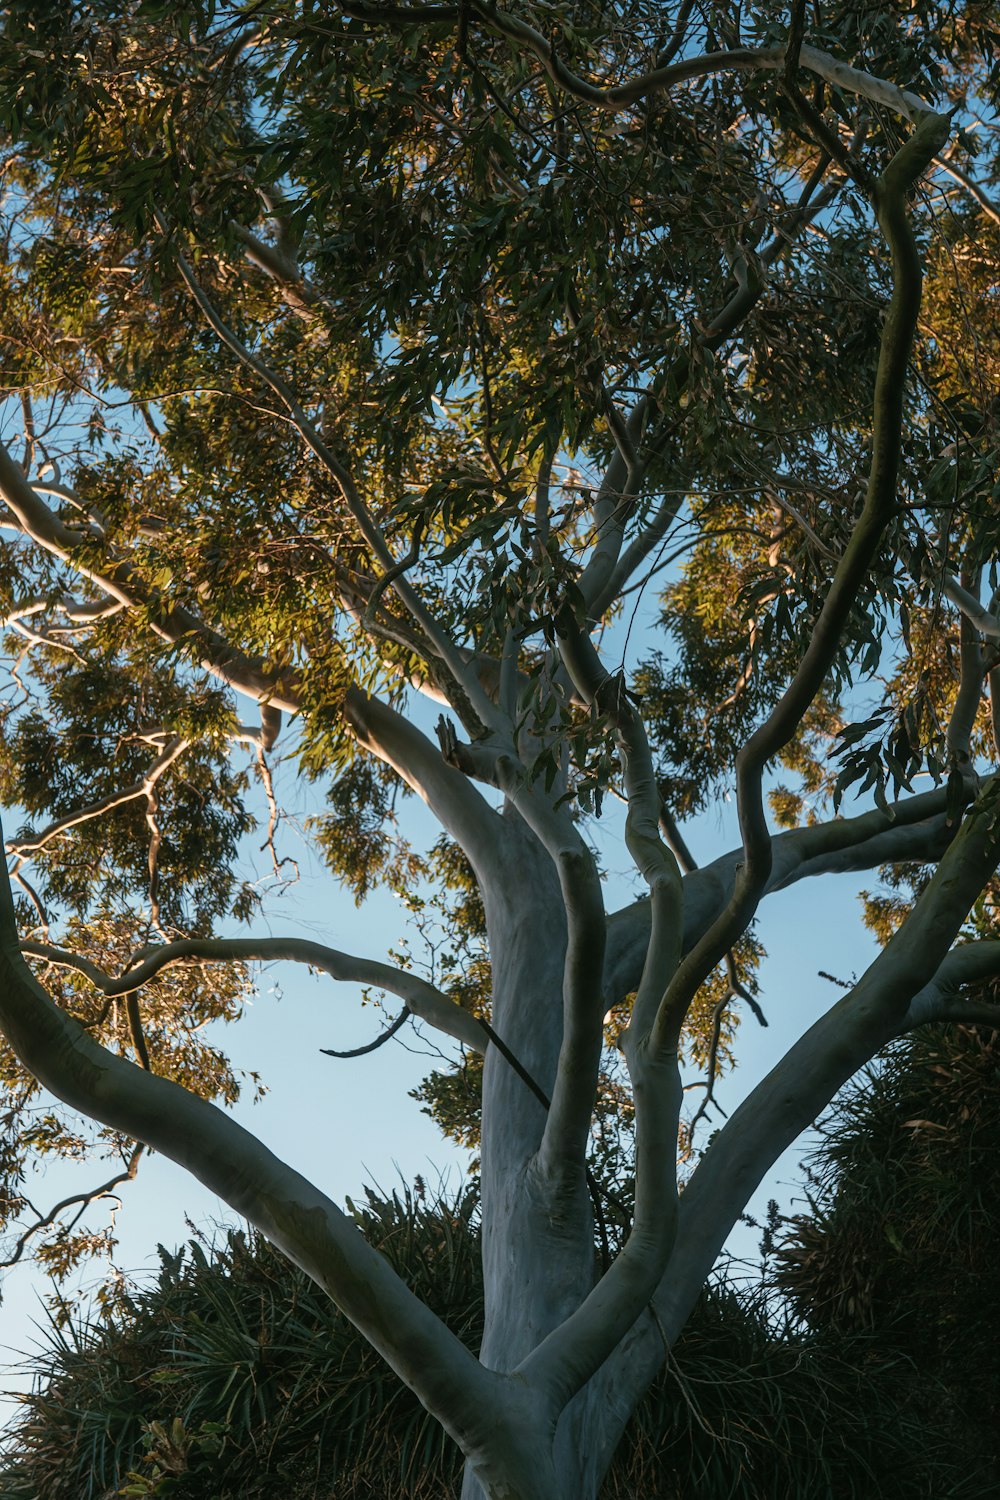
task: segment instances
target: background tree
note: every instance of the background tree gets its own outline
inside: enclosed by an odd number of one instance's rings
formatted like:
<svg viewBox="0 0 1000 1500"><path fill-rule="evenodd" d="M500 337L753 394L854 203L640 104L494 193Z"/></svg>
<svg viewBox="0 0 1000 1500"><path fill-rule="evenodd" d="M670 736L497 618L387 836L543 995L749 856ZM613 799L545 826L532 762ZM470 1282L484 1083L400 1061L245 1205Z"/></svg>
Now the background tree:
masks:
<svg viewBox="0 0 1000 1500"><path fill-rule="evenodd" d="M464 1497L595 1496L629 1418L685 1323L721 1244L768 1167L878 1049L920 1024L995 1017L990 985L1000 960L987 894L1000 856L995 755L997 505L988 277L967 246L988 246L996 16L992 5L811 9L575 4L553 7L107 4L7 6L0 50L0 126L7 132L3 295L8 444L0 450L6 624L20 638L3 725L4 798L33 820L7 841L18 904L2 896L0 1020L10 1047L7 1200L14 1222L31 1148L85 1149L58 1115L40 1133L30 1112L38 1082L97 1124L130 1173L147 1145L191 1169L323 1287L467 1456ZM215 1107L235 1086L219 1053L199 1051L192 1015L238 1011L247 962L280 955L399 996L409 1012L483 1058L480 1120L485 1326L478 1360L326 1197ZM385 879L415 903L446 866L404 843L401 787L421 795L475 877L490 967L490 1020L422 974L292 939L217 938L218 921L254 915L232 863L247 817L233 744L264 783L287 715L299 765L331 790L321 841L332 870L356 896ZM752 998L753 918L770 891L814 875L915 862L933 871L866 973L794 1046L713 1139L677 1194L685 1062L701 1054L714 1075L731 1000ZM617 1047L636 1140L617 1253L593 1254L606 1193L588 1161L607 1040ZM742 848L697 869L676 823L735 788ZM602 811L633 860L637 899L609 916L591 830ZM638 600L658 577L663 615L630 682L613 625L646 631ZM876 805L843 818L836 802L852 784ZM11 1252L59 1218L29 1211Z"/></svg>

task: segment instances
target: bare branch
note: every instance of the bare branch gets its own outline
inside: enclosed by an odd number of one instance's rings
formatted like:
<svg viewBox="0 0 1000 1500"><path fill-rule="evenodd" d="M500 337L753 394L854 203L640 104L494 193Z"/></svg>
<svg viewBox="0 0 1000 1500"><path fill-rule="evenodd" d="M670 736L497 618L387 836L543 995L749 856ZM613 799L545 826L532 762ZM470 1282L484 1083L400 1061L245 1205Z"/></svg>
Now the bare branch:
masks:
<svg viewBox="0 0 1000 1500"><path fill-rule="evenodd" d="M483 1035L474 1016L416 974L386 964L350 955L317 942L293 937L252 939L193 938L180 940L150 949L119 978L112 977L84 957L53 945L25 940L20 949L26 955L76 970L86 976L108 998L132 995L162 971L176 964L195 965L235 962L268 962L285 961L305 964L340 981L378 989L400 996L414 1015L475 1051L484 1051Z"/></svg>
<svg viewBox="0 0 1000 1500"><path fill-rule="evenodd" d="M985 214L996 224L1000 225L1000 211L979 184L964 169L960 167L947 155L939 155L936 159L936 164L946 173L962 185L978 204Z"/></svg>
<svg viewBox="0 0 1000 1500"><path fill-rule="evenodd" d="M537 1156L542 1173L556 1180L584 1162L602 1049L604 1004L602 984L605 938L605 917L600 878L592 855L565 809L555 810L531 783L522 766L511 755L497 757L497 779L506 796L545 849L556 867L567 924L567 947L563 970L562 1035L552 1101Z"/></svg>
<svg viewBox="0 0 1000 1500"><path fill-rule="evenodd" d="M971 741L982 697L984 682L984 655L978 634L965 614L959 620L960 638L960 677L958 689L946 732L946 742L950 757L955 767L962 772L971 771Z"/></svg>
<svg viewBox="0 0 1000 1500"><path fill-rule="evenodd" d="M986 638L1000 643L1000 619L991 610L985 609L980 600L948 572L944 569L939 577L942 592L960 611L965 618Z"/></svg>
<svg viewBox="0 0 1000 1500"><path fill-rule="evenodd" d="M131 801L149 797L154 791L157 782L165 772L190 745L190 741L178 736L170 736L160 754L154 761L144 777L117 792L108 794L56 820L41 832L16 841L6 841L5 851L22 861L41 850L56 837Z"/></svg>
<svg viewBox="0 0 1000 1500"><path fill-rule="evenodd" d="M694 7L694 0L682 0L672 33L657 55L655 65L657 69L665 68L681 48L686 40L688 27Z"/></svg>
<svg viewBox="0 0 1000 1500"><path fill-rule="evenodd" d="M681 873L676 857L660 836L659 827L662 806L644 723L629 698L622 674L613 676L606 671L589 637L579 627L568 610L562 610L556 624L564 664L581 698L605 711L615 726L624 767L624 782L628 808L625 837L633 862L651 892L651 935L625 1045L627 1056L638 1062L640 1050L645 1047L667 985L680 958L683 927L683 903ZM673 1038L673 1050L676 1054L677 1037Z"/></svg>
<svg viewBox="0 0 1000 1500"><path fill-rule="evenodd" d="M652 95L667 92L681 82L721 72L762 71L784 72L787 64L788 47L762 48L739 47L702 55L693 55L635 76L623 84L604 86L594 84L575 73L562 62L550 41L539 31L510 13L472 0L469 7L486 29L499 33L534 55L554 82L580 100L616 113ZM884 105L916 124L932 111L925 101L911 92L842 62L805 43L798 50L798 64L844 91ZM376 21L380 15L380 7L339 2L346 14ZM422 8L413 6L410 13L416 20Z"/></svg>
<svg viewBox="0 0 1000 1500"><path fill-rule="evenodd" d="M9 1269L20 1261L31 1240L45 1229L50 1228L67 1209L74 1207L78 1210L68 1226L70 1230L93 1203L116 1195L115 1190L126 1182L135 1179L140 1161L145 1151L145 1145L137 1144L133 1149L125 1167L106 1181L96 1187L69 1196L59 1201L45 1214L40 1216L20 1234L11 1252L0 1260L0 1268Z"/></svg>
<svg viewBox="0 0 1000 1500"><path fill-rule="evenodd" d="M325 302L323 296L306 278L293 258L279 246L264 241L243 225L230 221L230 230L244 246L248 261L262 270L275 282L288 306L308 322L314 322L317 308Z"/></svg>
<svg viewBox="0 0 1000 1500"><path fill-rule="evenodd" d="M923 1021L953 1019L993 1025L997 1007L965 1005L948 997L960 986L997 973L1000 943L963 945L948 952L966 914L1000 861L1000 829L997 825L1000 780L995 778L988 786L912 912L855 987L808 1030L738 1108L713 1139L681 1195L677 1246L654 1301L655 1320L635 1326L601 1371L602 1384L629 1411L629 1396L642 1394L663 1360L663 1338L672 1341L680 1332L733 1223L776 1158L827 1106L840 1087L888 1042Z"/></svg>
<svg viewBox="0 0 1000 1500"><path fill-rule="evenodd" d="M939 1003L942 991L968 981L984 958L994 963L1000 944L992 944L988 954L967 953L983 946L976 943L950 951L964 919L1000 861L1000 828L996 822L1000 799L1000 778L993 778L967 816L960 831L913 910L856 985L799 1040L738 1109L705 1154L683 1194L683 1215L690 1213L692 1238L724 1235L770 1165L831 1100L839 1087L887 1042L920 1021L927 1007L919 997L928 986ZM732 1209L732 1215L722 1229L722 1218ZM936 976L929 987L927 974Z"/></svg>
<svg viewBox="0 0 1000 1500"><path fill-rule="evenodd" d="M352 1059L369 1054L379 1049L394 1037L410 1017L412 1013L409 1006L404 1005L399 1014L387 1028L382 1031L374 1041L352 1049L340 1050L325 1048L319 1050L324 1054L339 1059Z"/></svg>
<svg viewBox="0 0 1000 1500"><path fill-rule="evenodd" d="M969 988L1000 979L1000 940L985 940L962 944L950 951L930 982L915 995L908 1008L906 1016L907 1029L933 1022L968 1022L1000 1026L1000 1005L986 1001L970 999L964 992Z"/></svg>
<svg viewBox="0 0 1000 1500"><path fill-rule="evenodd" d="M580 695L606 711L616 727L624 764L627 801L626 840L634 862L650 889L651 931L624 1049L634 1092L636 1129L636 1192L633 1225L625 1246L580 1308L546 1338L518 1367L525 1378L538 1387L556 1414L604 1362L651 1296L673 1244L677 1220L677 1189L674 1153L664 1145L675 1141L682 1097L676 1036L653 1048L649 1034L661 1007L664 991L681 953L682 903L680 871L676 859L658 835L660 800L644 725L628 698L622 679L607 674L589 637L566 610L557 621L561 652L567 671ZM566 1031L572 1023L583 1029L587 1015L574 1015L571 996L564 1010ZM584 1073L580 1069L580 1101L592 1108L592 1094L584 1095ZM565 1050L564 1045L555 1092L561 1087ZM572 914L568 903L571 951L573 942Z"/></svg>

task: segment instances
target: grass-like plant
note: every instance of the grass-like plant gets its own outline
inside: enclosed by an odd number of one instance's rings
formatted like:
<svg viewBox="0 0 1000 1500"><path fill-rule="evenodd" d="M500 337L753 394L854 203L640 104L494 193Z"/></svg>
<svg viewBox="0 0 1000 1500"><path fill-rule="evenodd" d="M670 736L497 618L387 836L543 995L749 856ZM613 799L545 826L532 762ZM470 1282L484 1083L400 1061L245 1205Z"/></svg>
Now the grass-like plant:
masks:
<svg viewBox="0 0 1000 1500"><path fill-rule="evenodd" d="M158 1496L175 1500L415 1500L451 1500L460 1490L461 1456L411 1394L313 1284L258 1238L231 1229L210 1252L196 1239L174 1255L163 1249L158 1280L131 1293L113 1318L53 1327L36 1362L36 1382L0 1467L0 1500L109 1500L121 1496ZM863 1500L875 1493L901 1500L929 1500L977 1493L962 1477L961 1455L924 1421L924 1401L900 1401L900 1393L920 1384L905 1360L862 1330L843 1337L777 1323L763 1288L715 1282L633 1422L602 1494L608 1500L669 1500L697 1493L699 1500L758 1500L780 1494L802 1500ZM353 1212L368 1237L458 1334L475 1346L483 1319L476 1199L470 1190L448 1200L403 1190L384 1197L370 1191Z"/></svg>

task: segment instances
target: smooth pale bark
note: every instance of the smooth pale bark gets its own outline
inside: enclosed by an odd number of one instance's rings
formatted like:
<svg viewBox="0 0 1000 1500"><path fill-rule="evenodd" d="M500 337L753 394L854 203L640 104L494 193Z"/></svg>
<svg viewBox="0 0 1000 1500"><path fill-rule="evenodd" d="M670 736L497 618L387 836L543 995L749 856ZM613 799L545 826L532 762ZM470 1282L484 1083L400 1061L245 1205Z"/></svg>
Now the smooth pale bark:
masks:
<svg viewBox="0 0 1000 1500"><path fill-rule="evenodd" d="M481 1158L484 1281L486 1293L486 1323L480 1358L489 1369L512 1372L554 1328L573 1313L594 1285L597 1276L591 1203L581 1162L573 1177L560 1173L558 1187L541 1173L537 1157L545 1131L546 1111L498 1050L489 1048L484 1067ZM493 1024L499 1035L550 1098L562 1043L566 917L555 863L516 814L504 818L510 835L483 888L493 961ZM591 1492L597 1476L586 1435L594 1415L587 1393L564 1412L554 1433L548 1430L537 1452L538 1488L524 1491L522 1500L575 1500ZM484 1488L481 1475L469 1467L464 1478L463 1500L493 1500L508 1492ZM534 1410L543 1405L533 1393Z"/></svg>

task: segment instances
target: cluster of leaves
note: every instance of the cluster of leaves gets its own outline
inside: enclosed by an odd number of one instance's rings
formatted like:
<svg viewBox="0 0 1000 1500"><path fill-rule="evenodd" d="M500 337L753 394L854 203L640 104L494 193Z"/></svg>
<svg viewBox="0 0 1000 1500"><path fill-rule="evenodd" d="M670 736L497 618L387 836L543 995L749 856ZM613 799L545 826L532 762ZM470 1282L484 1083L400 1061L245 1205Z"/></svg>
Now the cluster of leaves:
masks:
<svg viewBox="0 0 1000 1500"><path fill-rule="evenodd" d="M14 161L24 208L7 252L9 321L51 382L59 358L75 360L78 390L123 389L163 417L154 461L165 476L153 528L136 526L149 504L135 480L109 534L133 545L141 574L182 601L208 603L216 624L272 664L306 664L306 754L327 765L346 756L335 706L342 685L413 665L405 646L385 644L378 661L340 612L344 570L358 564L341 500L307 460L291 427L262 413L260 390L200 328L152 220L166 204L179 242L200 248L196 272L223 319L277 368L356 469L401 552L421 535L423 583L445 622L479 649L498 652L510 623L525 641L570 583L598 473L615 449L606 402L647 393L651 423L664 429L635 519L644 523L669 493L697 519L698 536L683 579L665 598L676 659L641 676L682 814L712 793L746 728L784 681L855 507L885 269L851 194L822 220L823 255L787 253L724 360L693 335L728 301L735 253L780 228L809 157L767 78L754 86L748 115L727 81L691 85L682 102L658 100L627 126L558 109L534 69L485 31L458 50L447 26L378 27L272 4L263 35L236 69L226 50L240 15L194 4L180 18L153 4L134 13L109 4L86 16L58 6L10 7L3 45L11 132L31 145L30 167ZM990 90L992 81L965 68L970 46L991 47L991 9L868 7L811 19L811 35L906 80ZM648 63L659 41L657 8L634 2L609 34L601 6L581 3L560 19L547 6L537 19L574 55L613 70ZM303 317L283 308L278 285L245 275L241 224L292 257L316 295ZM892 588L860 601L842 656L877 667ZM924 375L938 400L984 378L978 353L963 377L955 345L935 332ZM595 809L616 765L599 748L576 757L583 806ZM542 470L558 462L548 544L536 532L531 511ZM745 22L747 35L772 44L788 25L780 6L762 5ZM914 393L913 488L929 501L922 404ZM962 290L942 261L936 306L954 321ZM895 144L894 127L876 110L869 129L873 161ZM712 25L724 40L739 22L722 7ZM794 474L793 513L773 486ZM383 625L401 628L390 597L382 598Z"/></svg>

